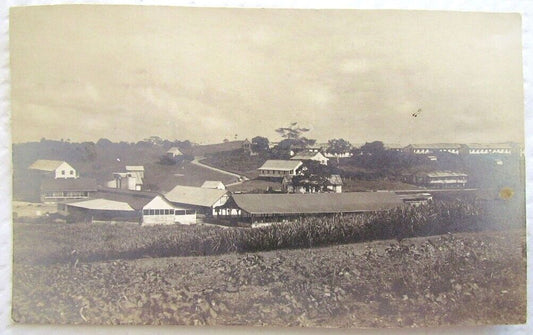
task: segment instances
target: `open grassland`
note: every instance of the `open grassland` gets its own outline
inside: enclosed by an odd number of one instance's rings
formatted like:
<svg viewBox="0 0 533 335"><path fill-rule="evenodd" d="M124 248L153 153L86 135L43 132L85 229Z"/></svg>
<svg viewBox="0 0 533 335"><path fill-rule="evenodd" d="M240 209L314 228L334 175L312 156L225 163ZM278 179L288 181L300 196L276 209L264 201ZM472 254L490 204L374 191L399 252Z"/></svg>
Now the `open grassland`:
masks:
<svg viewBox="0 0 533 335"><path fill-rule="evenodd" d="M236 252L253 252L280 249L305 248L391 238L402 238L440 234L449 232L481 230L492 227L490 221L486 220L476 207L467 203L457 202L436 202L430 205L417 207L404 207L377 213L297 218L294 222L258 228L229 228L225 229L211 226L182 226L178 225L147 227L124 223L120 224L32 224L14 223L14 262L19 263L41 264L84 262L147 257L194 256L213 255Z"/></svg>
<svg viewBox="0 0 533 335"><path fill-rule="evenodd" d="M524 323L526 313L525 231L520 229L505 231L465 233L407 239L400 242L388 240L300 250L281 250L248 254L229 254L216 256L160 258L72 264L34 265L20 259L15 262L13 278L13 317L15 321L29 323L239 325L372 327L400 327ZM32 248L39 254L47 238L41 244L39 234L34 234ZM110 235L107 243L134 237L126 233L120 237Z"/></svg>

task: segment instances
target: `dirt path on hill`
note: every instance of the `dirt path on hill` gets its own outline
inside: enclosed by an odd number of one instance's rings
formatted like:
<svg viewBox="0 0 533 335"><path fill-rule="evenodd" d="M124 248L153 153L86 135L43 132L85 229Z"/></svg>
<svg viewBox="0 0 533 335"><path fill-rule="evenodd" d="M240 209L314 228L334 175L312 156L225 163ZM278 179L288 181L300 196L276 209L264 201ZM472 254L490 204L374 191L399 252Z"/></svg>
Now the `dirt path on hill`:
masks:
<svg viewBox="0 0 533 335"><path fill-rule="evenodd" d="M200 162L200 160L204 159L206 157L195 157L195 158L191 163L195 165L215 171L221 173L228 175L230 175L237 178L237 182L234 182L226 185L224 186L228 186L237 185L249 179L246 176L227 171L207 165Z"/></svg>

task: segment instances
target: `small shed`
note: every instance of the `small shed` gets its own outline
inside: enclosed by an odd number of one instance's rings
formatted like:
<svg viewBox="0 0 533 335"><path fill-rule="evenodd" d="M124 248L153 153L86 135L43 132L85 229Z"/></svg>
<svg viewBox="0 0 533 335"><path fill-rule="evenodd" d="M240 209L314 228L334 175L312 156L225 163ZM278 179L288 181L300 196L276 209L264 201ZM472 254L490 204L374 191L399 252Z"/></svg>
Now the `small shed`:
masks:
<svg viewBox="0 0 533 335"><path fill-rule="evenodd" d="M175 147L171 147L167 152L167 156L170 158L175 158L183 155L183 153L178 149L180 148Z"/></svg>
<svg viewBox="0 0 533 335"><path fill-rule="evenodd" d="M327 189L336 193L342 193L342 188L343 182L341 176L338 174L332 174L328 179L328 184Z"/></svg>

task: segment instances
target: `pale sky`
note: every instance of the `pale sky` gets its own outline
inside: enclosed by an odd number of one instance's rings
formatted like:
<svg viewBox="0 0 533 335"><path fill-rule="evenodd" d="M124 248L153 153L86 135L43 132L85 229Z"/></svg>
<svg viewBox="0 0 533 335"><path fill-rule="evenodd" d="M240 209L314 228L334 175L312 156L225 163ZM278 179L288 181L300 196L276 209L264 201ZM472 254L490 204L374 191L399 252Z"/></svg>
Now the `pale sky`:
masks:
<svg viewBox="0 0 533 335"><path fill-rule="evenodd" d="M279 140L274 130L295 121L312 129L307 136L321 142L333 138L344 138L354 143L379 140L389 143L470 142L523 141L523 101L520 15L514 14L494 14L409 11L217 9L133 6L48 6L11 9L10 25L12 138L15 143L49 138L76 141L95 141L103 137L115 141L137 141L152 135L201 143L221 142L225 138L249 138L259 135ZM422 110L416 118L412 116L418 109Z"/></svg>

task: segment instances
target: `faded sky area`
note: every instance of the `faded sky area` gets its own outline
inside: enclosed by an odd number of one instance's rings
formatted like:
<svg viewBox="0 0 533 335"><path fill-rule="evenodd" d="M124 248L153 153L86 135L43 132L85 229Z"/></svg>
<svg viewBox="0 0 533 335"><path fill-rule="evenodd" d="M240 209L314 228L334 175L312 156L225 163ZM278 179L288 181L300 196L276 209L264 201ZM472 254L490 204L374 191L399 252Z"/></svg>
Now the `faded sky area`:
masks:
<svg viewBox="0 0 533 335"><path fill-rule="evenodd" d="M479 142L523 141L523 102L520 16L516 14L495 14L407 11L218 9L133 6L48 6L13 8L10 13L10 25L12 138L14 143L38 140L42 138L92 142L104 137L116 141L137 141L152 135L201 143L221 142L225 138L263 136L279 141L274 129L295 121L312 129L308 136L322 141L341 137L356 143L378 140L390 143ZM423 110L416 118L411 115L419 109Z"/></svg>

